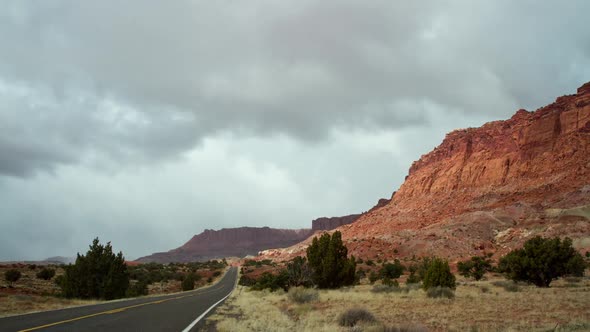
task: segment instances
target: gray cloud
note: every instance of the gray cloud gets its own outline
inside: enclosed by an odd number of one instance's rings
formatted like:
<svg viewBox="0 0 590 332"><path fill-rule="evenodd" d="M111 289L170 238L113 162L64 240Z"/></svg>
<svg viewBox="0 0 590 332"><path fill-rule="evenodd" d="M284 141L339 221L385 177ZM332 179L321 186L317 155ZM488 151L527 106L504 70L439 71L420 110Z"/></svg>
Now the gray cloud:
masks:
<svg viewBox="0 0 590 332"><path fill-rule="evenodd" d="M569 93L590 77L590 32L586 18L590 5L585 1L497 1L486 3L467 1L300 1L296 2L252 1L245 3L222 1L101 2L8 0L0 8L0 198L0 224L22 225L10 228L10 241L0 237L0 251L11 257L18 253L14 239L35 237L31 229L42 229L56 239L64 232L81 239L101 234L114 238L141 229L142 237L164 251L206 226L264 225L302 227L313 217L364 211L379 197L388 195L401 183L411 162L438 144L448 130L508 117L519 107L533 109L547 103L560 94ZM260 197L259 205L226 200L235 195ZM149 248L138 239L124 249L138 255ZM39 256L50 245L41 244L27 255ZM65 251L80 247L80 243L61 241ZM111 220L125 229L118 231L104 220ZM174 227L162 226L163 220L173 220ZM89 201L79 204L90 190ZM168 239L157 236L169 232Z"/></svg>

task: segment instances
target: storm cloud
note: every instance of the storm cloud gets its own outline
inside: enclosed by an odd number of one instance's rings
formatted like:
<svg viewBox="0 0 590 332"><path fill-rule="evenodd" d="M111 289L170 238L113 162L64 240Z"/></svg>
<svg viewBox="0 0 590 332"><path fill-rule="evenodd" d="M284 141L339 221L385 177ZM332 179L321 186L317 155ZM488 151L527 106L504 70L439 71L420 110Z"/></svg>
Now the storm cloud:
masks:
<svg viewBox="0 0 590 332"><path fill-rule="evenodd" d="M5 230L0 237L0 260L66 255L81 249L96 235L111 241L131 257L176 247L202 229L241 226L308 227L312 218L366 211L378 198L390 195L402 182L412 161L436 146L449 130L509 117L519 108L536 109L562 94L571 93L590 77L590 30L586 18L590 5L584 1L502 1L486 2L460 1L247 1L44 1L8 0L0 9L0 222ZM22 248L22 241L35 243Z"/></svg>

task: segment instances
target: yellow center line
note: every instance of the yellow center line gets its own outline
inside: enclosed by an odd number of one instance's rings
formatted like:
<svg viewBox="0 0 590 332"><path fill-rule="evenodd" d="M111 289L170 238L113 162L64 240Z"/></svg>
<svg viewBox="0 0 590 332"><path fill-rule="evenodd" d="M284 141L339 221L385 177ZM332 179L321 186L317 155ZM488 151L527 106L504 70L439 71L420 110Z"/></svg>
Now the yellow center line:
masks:
<svg viewBox="0 0 590 332"><path fill-rule="evenodd" d="M204 290L200 292L196 292L192 294L173 297L168 298L145 303L118 308L96 313L56 322L44 325L18 331L19 332L27 332L41 329L63 324L71 322L85 319L101 315L112 314L120 313L129 309L145 306L147 305L158 304L173 300L200 295L222 289L223 287L217 288Z"/></svg>

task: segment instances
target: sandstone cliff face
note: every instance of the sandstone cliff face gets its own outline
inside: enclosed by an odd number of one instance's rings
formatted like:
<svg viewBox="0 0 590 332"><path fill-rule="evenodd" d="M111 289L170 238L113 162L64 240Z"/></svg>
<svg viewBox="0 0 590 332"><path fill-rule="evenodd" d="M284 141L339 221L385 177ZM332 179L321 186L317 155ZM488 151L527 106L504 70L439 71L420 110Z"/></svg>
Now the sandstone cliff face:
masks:
<svg viewBox="0 0 590 332"><path fill-rule="evenodd" d="M590 204L590 82L577 89L577 94L560 97L553 103L534 112L520 110L509 120L490 122L478 128L456 130L448 134L440 146L422 157L411 166L407 179L386 205L363 215L353 224L339 227L352 252L355 256L392 258L394 248L400 256L438 255L458 258L481 253L485 251L501 254L517 246L533 235L566 236L574 237L574 246L587 250L590 246L589 208ZM286 258L301 253L307 242L282 251L267 251L269 257Z"/></svg>
<svg viewBox="0 0 590 332"><path fill-rule="evenodd" d="M270 248L278 248L290 246L306 239L314 232L309 229L302 229L298 230L288 229L275 229L267 227L257 228L251 227L222 229L218 231L212 230L206 230L200 234L196 235L181 247L162 253L157 253L137 259L138 262L156 262L160 263L177 262L203 261L226 257L244 257L248 255L257 255L259 251Z"/></svg>

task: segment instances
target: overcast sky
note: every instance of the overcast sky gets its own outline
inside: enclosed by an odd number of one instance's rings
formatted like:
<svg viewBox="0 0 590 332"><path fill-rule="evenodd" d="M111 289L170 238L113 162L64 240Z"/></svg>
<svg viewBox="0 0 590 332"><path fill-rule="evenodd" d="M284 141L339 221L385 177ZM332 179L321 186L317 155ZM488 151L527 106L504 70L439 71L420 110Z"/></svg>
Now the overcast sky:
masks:
<svg viewBox="0 0 590 332"><path fill-rule="evenodd" d="M205 229L246 226L305 228L315 217L344 215L368 210L380 197L388 197L400 186L412 162L439 144L448 131L509 117L519 108L534 110L590 80L590 1L319 1L64 1L4 0L0 12L0 260L41 259L55 255L72 256L85 250L95 236L123 251L128 259L175 248Z"/></svg>

